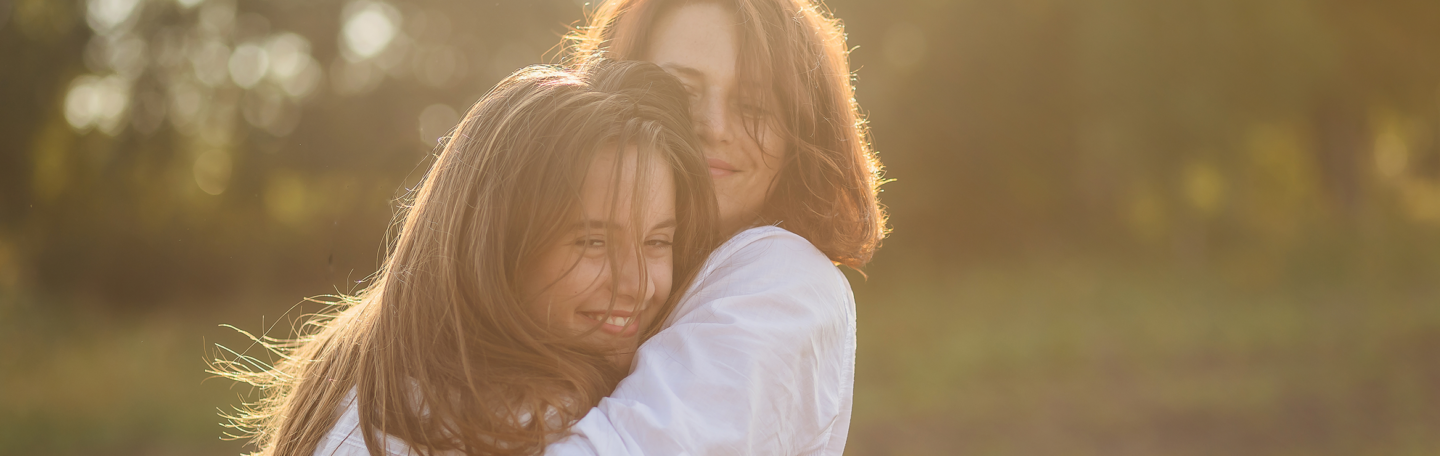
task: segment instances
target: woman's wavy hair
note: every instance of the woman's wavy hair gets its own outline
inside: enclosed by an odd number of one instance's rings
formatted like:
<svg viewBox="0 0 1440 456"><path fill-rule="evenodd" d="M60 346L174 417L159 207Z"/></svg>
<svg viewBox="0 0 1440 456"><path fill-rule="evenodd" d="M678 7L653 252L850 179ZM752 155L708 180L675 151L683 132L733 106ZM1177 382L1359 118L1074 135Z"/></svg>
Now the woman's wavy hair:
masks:
<svg viewBox="0 0 1440 456"><path fill-rule="evenodd" d="M510 75L469 110L397 217L399 228L386 259L371 285L357 296L341 298L336 309L307 322L298 340L258 339L283 357L271 368L249 364L254 358L242 357L214 362L212 372L261 387L262 398L230 417L233 425L247 432L262 455L310 455L337 420L343 400L352 388L356 391L360 428L371 454L383 455L383 434L399 437L424 454L455 450L470 454L533 454L576 421L612 389L625 372L604 349L582 343L577 336L553 333L527 309L518 285L529 260L578 219L582 179L596 155L611 148L632 146L640 171L658 159L674 180L677 229L673 241L674 291L654 321L663 320L717 241L714 225L716 207L707 168L692 131L685 93L679 82L651 63L594 61L574 71L534 65Z"/></svg>
<svg viewBox="0 0 1440 456"><path fill-rule="evenodd" d="M858 269L869 261L888 231L885 212L877 199L883 169L869 142L869 131L856 103L843 26L817 3L806 0L604 0L590 13L587 25L570 33L566 62L584 62L602 58L646 60L652 31L665 14L684 4L717 3L735 13L738 42L740 88L760 88L754 96L777 108L772 124L790 147L761 217L804 237L835 262ZM749 130L753 136L759 125L751 124Z"/></svg>

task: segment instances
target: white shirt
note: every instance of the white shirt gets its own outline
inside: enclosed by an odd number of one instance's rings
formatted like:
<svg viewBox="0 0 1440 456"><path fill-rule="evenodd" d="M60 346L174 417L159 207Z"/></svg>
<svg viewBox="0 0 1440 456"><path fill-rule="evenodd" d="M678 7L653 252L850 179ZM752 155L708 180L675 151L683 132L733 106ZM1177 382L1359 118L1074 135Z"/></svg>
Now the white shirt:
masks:
<svg viewBox="0 0 1440 456"><path fill-rule="evenodd" d="M779 227L767 226L742 231L713 252L663 329L638 349L633 370L612 393L571 428L572 434L546 447L546 455L810 454L841 455L848 435L853 388L855 345L855 306L849 284L840 270L806 240ZM317 447L315 455L367 456L352 392L346 399L339 420ZM406 456L414 453L398 438L386 436L386 455Z"/></svg>
<svg viewBox="0 0 1440 456"><path fill-rule="evenodd" d="M336 423L327 433L317 446L314 456L370 456L365 444L363 436L359 429L359 415L356 403L357 391L352 387L340 404L343 410ZM376 437L380 439L384 446L382 454L389 456L415 456L419 454L411 450L403 440L396 437L377 433Z"/></svg>
<svg viewBox="0 0 1440 456"><path fill-rule="evenodd" d="M713 252L688 293L667 321L667 327L639 347L633 372L571 429L573 434L548 446L546 455L577 455L842 454L848 433L853 391L855 343L855 312L853 296L843 273L804 238L777 227L767 226L744 230Z"/></svg>

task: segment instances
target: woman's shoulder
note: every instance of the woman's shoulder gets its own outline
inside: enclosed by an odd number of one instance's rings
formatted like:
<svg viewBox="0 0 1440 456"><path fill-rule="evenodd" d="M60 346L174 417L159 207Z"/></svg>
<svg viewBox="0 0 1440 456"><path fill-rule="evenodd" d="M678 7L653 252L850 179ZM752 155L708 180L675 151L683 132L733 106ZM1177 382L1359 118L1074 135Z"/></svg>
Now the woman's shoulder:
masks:
<svg viewBox="0 0 1440 456"><path fill-rule="evenodd" d="M747 229L733 236L713 252L707 261L707 272L711 273L732 268L742 268L757 272L757 270L789 270L793 273L805 272L838 273L838 269L823 253L807 240L799 235L774 225L766 225Z"/></svg>
<svg viewBox="0 0 1440 456"><path fill-rule="evenodd" d="M744 315L756 314L769 318L777 313L790 313L812 319L844 321L853 307L853 298L848 281L840 270L822 253L802 237L777 226L763 226L749 229L735 235L712 254L672 318L683 318L690 316L727 314L737 320L745 320Z"/></svg>

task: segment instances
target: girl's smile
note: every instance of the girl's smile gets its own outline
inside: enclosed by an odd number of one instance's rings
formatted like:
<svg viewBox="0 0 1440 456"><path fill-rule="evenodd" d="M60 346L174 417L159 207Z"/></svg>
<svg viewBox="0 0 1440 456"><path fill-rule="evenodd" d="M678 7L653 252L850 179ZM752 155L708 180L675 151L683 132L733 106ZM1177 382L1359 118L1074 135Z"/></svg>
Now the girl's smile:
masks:
<svg viewBox="0 0 1440 456"><path fill-rule="evenodd" d="M591 320L600 325L599 327L600 331L610 334L622 337L630 337L638 333L638 324L631 325L636 320L633 316L632 312L620 310L616 310L608 312L602 310L598 311L577 311L576 313L583 317Z"/></svg>

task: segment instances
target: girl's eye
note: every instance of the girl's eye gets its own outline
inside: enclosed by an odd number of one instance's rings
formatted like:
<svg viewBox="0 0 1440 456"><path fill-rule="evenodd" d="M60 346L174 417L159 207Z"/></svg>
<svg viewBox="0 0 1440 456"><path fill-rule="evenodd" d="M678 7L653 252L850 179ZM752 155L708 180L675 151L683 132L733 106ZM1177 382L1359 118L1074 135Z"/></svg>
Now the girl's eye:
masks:
<svg viewBox="0 0 1440 456"><path fill-rule="evenodd" d="M646 246L657 247L668 247L672 246L672 242L667 240L659 239L651 240L645 242Z"/></svg>
<svg viewBox="0 0 1440 456"><path fill-rule="evenodd" d="M601 248L605 247L605 242L603 239L593 238L589 238L587 239L579 239L575 241L575 245L579 247L588 248Z"/></svg>

